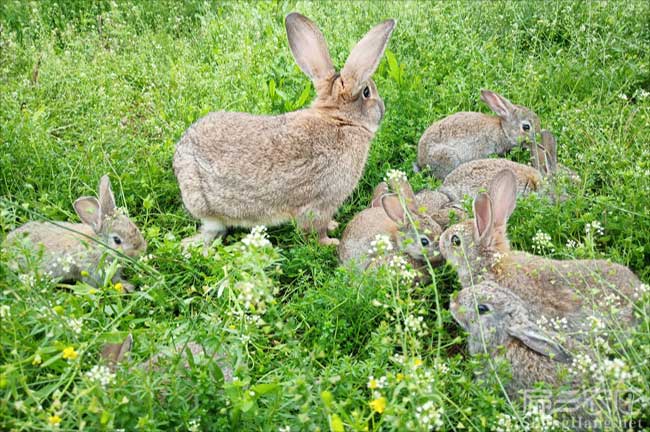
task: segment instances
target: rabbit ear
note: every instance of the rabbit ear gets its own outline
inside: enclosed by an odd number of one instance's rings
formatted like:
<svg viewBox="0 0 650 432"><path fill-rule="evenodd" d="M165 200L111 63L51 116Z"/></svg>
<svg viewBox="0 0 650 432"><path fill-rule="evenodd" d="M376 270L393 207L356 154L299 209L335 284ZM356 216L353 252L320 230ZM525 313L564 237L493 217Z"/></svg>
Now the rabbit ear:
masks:
<svg viewBox="0 0 650 432"><path fill-rule="evenodd" d="M409 210L413 212L417 212L416 198L412 188L408 180L393 180L391 183L391 189L396 192L398 192L405 201L406 205Z"/></svg>
<svg viewBox="0 0 650 432"><path fill-rule="evenodd" d="M108 175L105 175L101 177L99 185L99 200L102 216L109 216L115 213L116 206L114 196L112 190L110 181Z"/></svg>
<svg viewBox="0 0 650 432"><path fill-rule="evenodd" d="M493 212L494 226L499 227L505 226L508 219L514 210L516 203L516 185L517 181L513 171L506 169L499 172L492 180L489 187L489 195L493 204Z"/></svg>
<svg viewBox="0 0 650 432"><path fill-rule="evenodd" d="M570 363L571 357L561 345L547 337L540 328L530 323L525 324L513 325L507 328L507 333L520 341L529 348L547 357L552 357L553 360L564 363Z"/></svg>
<svg viewBox="0 0 650 432"><path fill-rule="evenodd" d="M329 78L335 74L335 71L330 57L325 39L315 23L299 13L291 13L285 17L285 25L290 48L295 59L302 71L314 81L318 81Z"/></svg>
<svg viewBox="0 0 650 432"><path fill-rule="evenodd" d="M555 137L550 131L544 130L541 132L542 138L542 144L545 150L546 158L546 168L547 174L551 175L557 173L557 143Z"/></svg>
<svg viewBox="0 0 650 432"><path fill-rule="evenodd" d="M502 96L494 92L487 90L481 90L481 99L499 116L505 118L509 118L513 113L515 108L513 104L508 100Z"/></svg>
<svg viewBox="0 0 650 432"><path fill-rule="evenodd" d="M376 71L396 22L395 20L389 19L374 27L359 41L350 54L341 72L342 82L344 87L348 87L351 94L355 95L365 86L367 81Z"/></svg>
<svg viewBox="0 0 650 432"><path fill-rule="evenodd" d="M99 233L101 229L102 217L99 201L93 197L79 197L73 204L75 211L84 224L91 225L96 233Z"/></svg>
<svg viewBox="0 0 650 432"><path fill-rule="evenodd" d="M493 229L493 217L492 204L489 196L485 193L480 193L475 199L473 205L474 213L475 217L474 220L475 236L481 244L486 245L490 243Z"/></svg>
<svg viewBox="0 0 650 432"><path fill-rule="evenodd" d="M406 215L399 198L396 194L389 194L381 196L381 204L384 210L388 217L396 223L400 225L404 223L406 219Z"/></svg>
<svg viewBox="0 0 650 432"><path fill-rule="evenodd" d="M121 362L128 358L133 344L133 338L131 334L129 334L122 343L116 344L105 344L100 354L100 355L109 365L112 370L114 370L116 365Z"/></svg>
<svg viewBox="0 0 650 432"><path fill-rule="evenodd" d="M381 207L382 205L382 196L389 192L388 186L386 182L379 183L375 189L374 189L370 207L372 208Z"/></svg>

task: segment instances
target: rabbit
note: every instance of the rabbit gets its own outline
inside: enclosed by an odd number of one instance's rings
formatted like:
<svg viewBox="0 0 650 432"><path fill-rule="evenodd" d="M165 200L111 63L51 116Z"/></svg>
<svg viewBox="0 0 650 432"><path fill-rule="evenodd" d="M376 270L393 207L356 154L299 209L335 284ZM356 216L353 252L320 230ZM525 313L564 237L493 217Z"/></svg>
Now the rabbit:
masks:
<svg viewBox="0 0 650 432"><path fill-rule="evenodd" d="M511 364L512 378L507 387L508 393L512 396L519 390L532 388L537 381L545 381L554 385L562 384L557 367L571 363L572 356L567 347L562 345L560 336L540 327L536 322L534 312L522 299L511 291L490 280L486 280L473 286L463 288L450 302L450 311L453 317L468 334L468 350L471 355L487 354L492 357L504 357Z"/></svg>
<svg viewBox="0 0 650 432"><path fill-rule="evenodd" d="M395 20L389 19L371 29L353 49L340 73L335 72L323 35L312 21L297 13L290 13L284 21L292 54L301 70L313 80L317 95L310 108L275 116L258 116L245 113L213 112L193 124L177 143L173 161L173 166L185 206L192 215L202 221L201 233L184 240L185 245L203 240L204 251L216 237L223 235L228 226L252 227L259 224L276 225L294 219L303 230L317 232L321 245L337 245L339 240L327 236L338 225L332 218L337 209L356 187L365 166L371 141L384 115L385 106L371 77L377 68L395 24Z"/></svg>
<svg viewBox="0 0 650 432"><path fill-rule="evenodd" d="M443 180L451 171L462 163L486 157L491 154L504 154L521 143L527 142L531 144L535 142L535 134L540 131L540 121L536 114L528 108L513 104L501 95L488 90L481 90L481 98L498 116L492 116L477 112L460 112L433 123L424 133L419 141L417 162L420 168L429 167L436 178Z"/></svg>
<svg viewBox="0 0 650 432"><path fill-rule="evenodd" d="M491 280L512 291L528 303L535 306L537 314L552 316L559 314L566 315L589 309L597 313L604 307L620 311L619 324L628 323L634 320L633 310L630 299L641 289L641 283L637 276L627 267L604 260L552 260L524 252L511 250L506 235L506 222L515 209L517 181L513 171L503 170L497 174L490 184L488 193L480 193L474 200L474 219L454 225L444 231L440 238L440 251L445 260L456 269L463 287L468 287L486 280Z"/></svg>
<svg viewBox="0 0 650 432"><path fill-rule="evenodd" d="M150 371L160 372L161 368L161 363L165 357L176 355L180 355L183 361L182 366L185 370L190 368L187 350L189 350L193 358L197 358L201 356L209 357L211 361L215 361L221 370L224 378L224 382L233 382L234 371L232 365L226 362L226 355L218 351L216 351L210 354L207 348L200 343L195 341L188 341L188 342L176 345L168 352L157 353L146 360L136 365L135 368ZM133 347L133 338L130 333L121 343L112 343L104 345L100 353L100 357L105 361L112 372L116 371L118 366L128 361Z"/></svg>
<svg viewBox="0 0 650 432"><path fill-rule="evenodd" d="M137 226L117 208L108 175L103 175L99 182L99 200L93 197L80 197L72 205L83 223L49 222L29 222L9 233L6 240L7 246L25 244L30 248L43 248L44 257L40 264L42 272L53 279L68 281L82 280L96 287L100 279L98 268L106 252L105 246L115 249L129 257L137 257L145 252L147 244ZM130 292L134 291L134 286L121 278L121 273L119 267L112 279L115 284L120 283L125 291ZM11 264L12 268L18 271L23 260L19 259Z"/></svg>
<svg viewBox="0 0 650 432"><path fill-rule="evenodd" d="M572 430L593 430L594 425L599 430L603 420L598 415L598 406L612 408L611 400L604 400L602 394L584 389L586 385L591 385L593 371L586 374L567 374L576 357L597 358L596 341L609 333L617 318L605 319L605 323L594 330L593 323L589 318L594 316L590 306L572 313L559 313L554 316L540 316L535 305L524 300L512 291L490 280L486 280L473 286L463 288L450 302L450 314L468 334L468 350L471 355L486 354L490 357L504 359L510 365L511 379L505 383L505 390L512 399L522 391L530 392L538 382L546 382L556 389L564 388L552 404L547 400L546 408L566 416L561 418L564 425L570 424ZM617 400L614 405L621 415L629 411L628 402ZM561 320L562 325L550 329L546 324L555 320Z"/></svg>
<svg viewBox="0 0 650 432"><path fill-rule="evenodd" d="M415 196L408 181L400 181L393 190L400 190L399 194L389 192L387 183L380 183L375 189L370 207L357 214L347 226L342 235L338 249L339 259L344 264L351 262L361 270L388 262L399 253L403 252L407 260L416 271L423 270L426 265L425 255L433 265L441 263L437 248L438 238L442 231L441 227L431 218L427 215L419 212L415 204ZM389 251L381 259L376 259L371 251L373 242L381 235L387 236L390 241ZM405 201L403 206L399 195Z"/></svg>
<svg viewBox="0 0 650 432"><path fill-rule="evenodd" d="M423 189L415 194L415 200L417 208L422 212L428 215L444 229L448 227L454 220L461 221L467 218L467 214L459 201L451 201L448 196L438 190L433 190Z"/></svg>

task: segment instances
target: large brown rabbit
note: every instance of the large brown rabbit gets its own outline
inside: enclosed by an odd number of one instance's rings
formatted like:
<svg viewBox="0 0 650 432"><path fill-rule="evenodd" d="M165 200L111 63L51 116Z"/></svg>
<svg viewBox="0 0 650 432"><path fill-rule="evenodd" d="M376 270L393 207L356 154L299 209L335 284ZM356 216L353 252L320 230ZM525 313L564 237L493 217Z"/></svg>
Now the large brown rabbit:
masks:
<svg viewBox="0 0 650 432"><path fill-rule="evenodd" d="M591 308L595 313L601 312L602 308L617 309L620 313L620 323L628 323L634 319L630 300L641 286L641 282L628 267L605 260L554 260L510 249L506 233L506 223L516 205L516 177L510 170L504 170L497 174L490 185L488 193L480 193L474 200L475 218L452 226L440 236L440 251L444 258L456 268L463 287L470 287L484 280L491 280L512 291L532 307L536 315L554 316L558 314L567 315Z"/></svg>
<svg viewBox="0 0 650 432"><path fill-rule="evenodd" d="M285 20L290 48L298 65L312 80L318 96L309 108L276 116L258 116L246 113L214 112L199 120L189 128L177 144L173 165L184 203L191 214L202 221L201 233L184 241L202 240L205 248L229 226L276 225L295 218L303 230L316 230L322 244L338 244L338 240L329 238L327 232L337 226L332 216L357 185L366 162L370 144L384 114L384 105L371 78L379 63L395 24L394 20L387 20L370 30L354 48L340 73L335 72L323 35L312 21L297 13L290 13Z"/></svg>

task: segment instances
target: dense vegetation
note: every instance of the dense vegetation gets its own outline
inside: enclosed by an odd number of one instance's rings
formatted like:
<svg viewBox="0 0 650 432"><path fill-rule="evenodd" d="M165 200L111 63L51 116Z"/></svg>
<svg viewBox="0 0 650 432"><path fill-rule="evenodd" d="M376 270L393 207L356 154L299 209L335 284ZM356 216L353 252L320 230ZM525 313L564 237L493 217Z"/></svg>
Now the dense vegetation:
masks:
<svg viewBox="0 0 650 432"><path fill-rule="evenodd" d="M390 168L407 171L415 189L438 186L436 180L411 170L419 137L431 122L459 110L488 111L478 99L480 88L496 90L516 103L531 107L558 138L560 161L581 174L582 183L571 190L572 199L557 205L532 195L520 201L508 229L513 247L559 258L606 257L632 268L646 284L650 279L650 6L646 1L562 2L182 2L36 1L6 0L0 3L0 222L4 234L29 220L78 220L70 204L80 195L94 195L100 175L110 173L117 199L141 228L149 244L146 258L126 263L128 276L141 290L125 296L109 282L97 290L83 284L61 289L35 273L17 274L6 268L7 252L0 259L0 430L116 430L430 430L535 429L536 418L525 415L520 401L507 399L495 377L474 378L478 362L466 354L464 336L447 311L449 296L459 288L452 268L435 268L433 283L411 289L390 272L361 275L338 267L335 248L321 246L289 224L268 229L272 247L258 237L259 247L241 247L246 230L234 230L204 258L199 251L183 253L179 241L196 230L196 222L185 212L170 164L176 140L192 122L214 109L275 114L305 107L315 95L311 84L295 64L287 45L283 22L285 14L297 10L316 21L327 39L335 66L341 67L352 46L373 25L390 16L399 21L374 80L386 104L386 116L374 140L364 177L338 214L338 236L355 213L366 206L372 190ZM216 363L195 358L186 369L181 357L170 355L162 371L123 368L99 383L96 366L103 343L120 341L131 332L135 341L130 365L194 339L224 354L237 379L228 383ZM639 302L641 322L634 336L612 356L621 357L643 395L650 395L650 297ZM526 151L518 150L508 157L526 161ZM584 231L597 221L604 230Z"/></svg>

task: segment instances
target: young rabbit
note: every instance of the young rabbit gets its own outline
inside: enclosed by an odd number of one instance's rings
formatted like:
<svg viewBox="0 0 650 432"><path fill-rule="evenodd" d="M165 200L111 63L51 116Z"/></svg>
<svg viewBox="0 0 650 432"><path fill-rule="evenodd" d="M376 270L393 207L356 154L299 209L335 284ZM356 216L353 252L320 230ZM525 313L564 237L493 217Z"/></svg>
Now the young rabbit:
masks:
<svg viewBox="0 0 650 432"><path fill-rule="evenodd" d="M415 197L408 181L401 181L399 185L400 194L390 193L386 184L382 183L376 188L370 208L364 210L355 216L347 226L342 236L338 249L339 257L342 263L352 262L361 270L388 262L400 252L404 253L407 259L414 269L421 269L426 265L425 254L433 265L441 261L437 248L438 238L443 229L427 215L419 212L415 204ZM376 259L371 251L372 247L378 236L386 236L390 242L389 250L380 259ZM399 194L404 201L405 207L401 202Z"/></svg>
<svg viewBox="0 0 650 432"><path fill-rule="evenodd" d="M487 280L474 286L464 288L450 302L450 312L459 325L468 333L468 348L471 355L487 354L492 357L504 357L510 363L512 371L512 380L507 387L508 392L512 397L518 389L531 389L537 381L544 381L556 385L561 383L558 374L559 365L570 363L571 355L559 341L561 337L551 331L542 328L535 321L536 317L535 312L516 294L492 281Z"/></svg>
<svg viewBox="0 0 650 432"><path fill-rule="evenodd" d="M516 177L510 170L504 170L497 174L490 185L488 193L480 193L474 200L474 219L457 224L447 229L440 237L440 251L444 258L456 268L463 287L469 287L484 280L491 280L512 291L526 302L536 307L539 315L553 316L559 313L565 315L582 311L589 306L596 314L604 307L621 311L620 323L630 322L633 318L630 300L642 283L627 267L604 260L553 260L510 249L506 233L506 223L516 205Z"/></svg>
<svg viewBox="0 0 650 432"><path fill-rule="evenodd" d="M125 215L116 208L115 201L108 176L104 175L99 182L99 200L93 197L81 197L74 202L73 207L83 223L77 224L62 222L30 222L9 233L6 240L6 245L26 244L30 248L43 248L43 258L40 269L47 275L54 279L70 281L83 280L94 286L99 281L98 266L106 254L105 245L130 257L140 256L146 250L146 242L136 225ZM127 292L133 291L133 285L121 279L119 268L113 277L113 283L120 282ZM22 260L10 264L15 269L19 269Z"/></svg>
<svg viewBox="0 0 650 432"><path fill-rule="evenodd" d="M459 201L453 201L445 194L437 190L432 190L424 189L415 194L415 200L417 208L428 215L444 229L448 227L454 219L451 214L455 215L455 221L461 221L467 218L467 214Z"/></svg>
<svg viewBox="0 0 650 432"><path fill-rule="evenodd" d="M199 120L187 130L176 146L173 164L184 204L192 215L202 221L201 234L185 240L185 244L202 239L205 248L229 226L277 225L295 218L303 230L316 230L322 244L338 244L338 240L327 237L327 232L337 226L332 218L337 209L356 187L366 162L370 144L384 114L384 104L371 77L377 68L395 24L394 19L387 20L370 30L353 49L340 73L336 72L330 58L324 37L314 23L298 13L290 13L284 21L291 50L298 65L312 80L318 96L309 108L276 116L258 116L245 113L214 112Z"/></svg>
<svg viewBox="0 0 650 432"><path fill-rule="evenodd" d="M527 108L513 104L501 95L488 90L481 90L481 98L498 116L493 116L476 112L462 112L454 114L434 123L425 132L418 143L418 165L422 168L429 165L435 177L441 180L445 178L451 171L462 163L476 159L484 158L491 154L503 154L525 141L535 143L535 133L540 131L540 123L536 114Z"/></svg>

